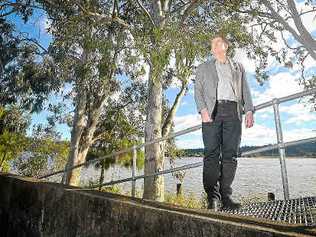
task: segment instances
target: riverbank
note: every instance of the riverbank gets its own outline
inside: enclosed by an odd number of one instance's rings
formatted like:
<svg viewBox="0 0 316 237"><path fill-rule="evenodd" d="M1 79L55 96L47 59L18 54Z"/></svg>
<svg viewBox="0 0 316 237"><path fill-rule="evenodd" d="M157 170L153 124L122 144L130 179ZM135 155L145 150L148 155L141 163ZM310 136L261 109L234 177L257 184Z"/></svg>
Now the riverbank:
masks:
<svg viewBox="0 0 316 237"><path fill-rule="evenodd" d="M165 194L164 198L164 202L167 203L187 208L202 209L206 209L207 207L207 197L205 192L203 191L201 195L197 195L192 193L184 194L183 192L177 195L176 193L167 191ZM268 201L268 196L257 193L258 194L253 194L245 196L239 201L243 205L247 205L253 203L264 202ZM105 192L109 192L123 195L128 196L132 196L131 191L124 191L121 187L117 185L113 185L113 186L108 187L104 187L99 191ZM138 198L142 198L143 190L139 189L137 189L134 195Z"/></svg>

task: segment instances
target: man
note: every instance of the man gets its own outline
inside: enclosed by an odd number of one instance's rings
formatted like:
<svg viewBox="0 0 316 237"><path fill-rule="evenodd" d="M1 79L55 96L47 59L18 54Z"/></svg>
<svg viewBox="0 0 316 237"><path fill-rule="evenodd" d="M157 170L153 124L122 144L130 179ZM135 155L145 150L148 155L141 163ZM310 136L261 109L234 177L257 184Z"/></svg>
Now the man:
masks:
<svg viewBox="0 0 316 237"><path fill-rule="evenodd" d="M203 63L197 67L194 89L194 96L198 112L201 116L202 122L202 132L204 147L203 170L203 184L207 197L209 209L219 210L221 208L237 209L241 205L231 200L232 190L231 186L234 179L237 166L237 159L241 138L242 114L245 114L245 122L246 128L252 127L254 123L253 115L254 111L250 90L245 77L245 71L241 63L236 62L226 55L229 45L228 39L221 35L215 35L211 41L211 50L214 57L210 61Z"/></svg>

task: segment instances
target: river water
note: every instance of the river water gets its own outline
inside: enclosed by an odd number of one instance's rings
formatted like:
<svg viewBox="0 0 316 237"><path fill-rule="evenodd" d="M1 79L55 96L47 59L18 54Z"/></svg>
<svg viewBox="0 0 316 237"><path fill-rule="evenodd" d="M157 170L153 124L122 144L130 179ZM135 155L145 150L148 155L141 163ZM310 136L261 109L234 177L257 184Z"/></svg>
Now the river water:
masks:
<svg viewBox="0 0 316 237"><path fill-rule="evenodd" d="M250 200L254 197L260 200L265 200L269 191L275 194L276 199L284 199L283 192L281 174L280 163L278 158L238 158L238 166L233 186L233 199L240 201ZM287 158L286 163L288 178L290 198L294 198L308 196L316 196L316 158ZM200 167L186 170L183 182L183 192L186 195L192 194L199 199L204 191L202 181L202 166ZM105 182L118 179L126 178L131 176L131 169L115 165L105 171ZM82 184L86 184L90 181L97 180L99 175L99 171L92 167L83 170L81 180ZM179 181L170 174L165 175L165 191L168 192L176 193L176 185ZM198 162L204 160L200 157L190 157L175 160L175 167L187 164ZM131 190L131 181L123 184L119 184L120 188L127 192ZM139 179L136 186L138 191L143 189L143 179ZM169 158L166 158L165 169L170 168ZM138 170L137 175L143 174L143 170Z"/></svg>

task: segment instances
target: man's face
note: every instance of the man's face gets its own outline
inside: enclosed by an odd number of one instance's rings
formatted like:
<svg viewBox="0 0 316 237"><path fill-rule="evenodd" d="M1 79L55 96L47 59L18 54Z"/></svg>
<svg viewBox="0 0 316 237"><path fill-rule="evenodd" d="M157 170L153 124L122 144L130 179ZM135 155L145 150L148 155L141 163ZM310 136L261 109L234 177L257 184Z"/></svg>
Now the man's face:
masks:
<svg viewBox="0 0 316 237"><path fill-rule="evenodd" d="M212 39L211 44L211 50L214 55L222 54L226 52L228 47L224 40L220 37L215 37L217 38Z"/></svg>

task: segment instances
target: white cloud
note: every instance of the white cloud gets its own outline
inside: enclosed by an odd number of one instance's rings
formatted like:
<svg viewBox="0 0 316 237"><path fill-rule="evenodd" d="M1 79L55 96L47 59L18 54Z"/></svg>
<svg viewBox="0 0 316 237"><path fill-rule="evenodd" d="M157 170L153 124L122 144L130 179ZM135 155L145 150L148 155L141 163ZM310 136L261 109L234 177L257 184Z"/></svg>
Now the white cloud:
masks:
<svg viewBox="0 0 316 237"><path fill-rule="evenodd" d="M272 143L277 140L276 139L275 129L272 129L263 125L255 123L252 128L245 128L245 125L243 121L242 136L242 144L253 145L262 145ZM200 129L183 136L191 137L189 139L181 136L178 137L176 143L178 147L183 148L198 148L203 147L202 138L202 133ZM175 131L179 131L185 129L201 124L200 115L196 114L190 114L182 116L176 116L174 122L175 120Z"/></svg>
<svg viewBox="0 0 316 237"><path fill-rule="evenodd" d="M307 121L308 122L316 121L316 115L315 111L312 110L313 106L308 104L298 103L294 103L296 104L288 105L280 105L280 112L286 113L288 114L288 118L286 119L285 124L286 124L304 125Z"/></svg>
<svg viewBox="0 0 316 237"><path fill-rule="evenodd" d="M176 138L176 143L177 147L184 149L195 148L199 148L203 147L202 136L201 128L195 131L181 136L180 136ZM201 119L199 114L187 114L189 115L177 116L176 116L174 120L175 128L175 132L182 130L199 125L200 123L201 125Z"/></svg>
<svg viewBox="0 0 316 237"><path fill-rule="evenodd" d="M246 145L260 145L271 144L276 142L276 133L274 128L271 128L261 124L259 124L255 122L253 127L249 128L246 128L244 122L243 124L242 131L242 135L241 146Z"/></svg>
<svg viewBox="0 0 316 237"><path fill-rule="evenodd" d="M264 112L261 110L257 112L256 113L255 117L257 118L258 117L262 119L265 119L272 118L271 115L271 113L265 112Z"/></svg>
<svg viewBox="0 0 316 237"><path fill-rule="evenodd" d="M182 116L176 116L174 120L175 127L175 131L179 131L184 129L199 125L200 123L201 125L201 118L199 114L197 113L195 114L190 114ZM198 132L196 131L192 133L189 134L198 134Z"/></svg>
<svg viewBox="0 0 316 237"><path fill-rule="evenodd" d="M305 72L304 70L304 75L306 79L310 79L311 75L307 76L306 73L309 69L315 68L316 64L314 59L309 55L308 55L305 59L303 63L305 70L304 68ZM301 74L301 66L302 68L301 64L295 64L297 63L293 64L293 66L292 70L296 72L300 78Z"/></svg>
<svg viewBox="0 0 316 237"><path fill-rule="evenodd" d="M246 72L253 73L255 72L256 65L254 60L248 58L246 52L246 50L241 48L237 48L234 55L233 59L241 63L244 67L246 71Z"/></svg>
<svg viewBox="0 0 316 237"><path fill-rule="evenodd" d="M260 92L256 90L252 90L252 94L254 103L256 105L272 100L274 98L278 98L286 96L303 91L303 86L298 84L297 80L295 78L291 73L287 72L282 72L271 76L268 82L267 83L267 88L264 92Z"/></svg>
<svg viewBox="0 0 316 237"><path fill-rule="evenodd" d="M277 143L277 139L276 132L275 128L271 128L261 124L256 124L256 122L252 128L247 128L243 127L242 136L242 141L241 145L256 145L275 144ZM297 140L304 139L316 136L316 132L311 129L307 128L296 128L298 129L293 129L287 130L283 129L283 138L284 142L294 141Z"/></svg>

